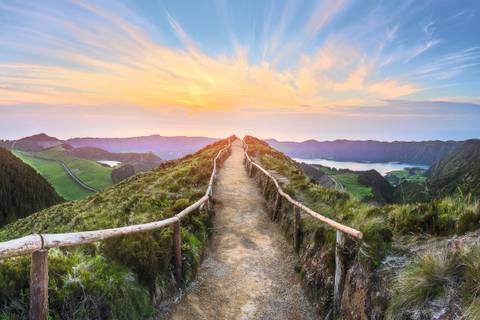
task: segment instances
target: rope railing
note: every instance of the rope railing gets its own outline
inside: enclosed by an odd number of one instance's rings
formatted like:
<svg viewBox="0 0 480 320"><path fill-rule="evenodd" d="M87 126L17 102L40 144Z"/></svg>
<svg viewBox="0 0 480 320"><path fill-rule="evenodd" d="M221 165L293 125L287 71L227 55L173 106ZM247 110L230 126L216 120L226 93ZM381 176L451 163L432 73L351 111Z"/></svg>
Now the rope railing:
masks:
<svg viewBox="0 0 480 320"><path fill-rule="evenodd" d="M180 286L182 279L181 237L180 228L181 220L196 210L203 210L206 204L207 210L211 209L213 193L213 187L217 174L218 162L226 159L231 153L231 139L228 139L228 145L220 150L213 160L213 167L206 192L200 199L174 216L163 220L142 224L114 228L89 231L66 233L44 234L35 234L0 243L0 259L2 259L31 254L32 256L30 288L30 308L29 312L30 318L35 320L39 319L44 320L48 318L48 249L76 246L95 242L116 237L156 230L169 226L173 227L174 274L177 285Z"/></svg>
<svg viewBox="0 0 480 320"><path fill-rule="evenodd" d="M300 234L301 212L304 212L316 219L326 224L336 230L336 241L335 260L336 264L334 285L333 302L333 314L334 318L338 318L340 313L341 296L343 291L345 272L345 248L346 240L344 235L347 234L359 240L363 239L363 233L357 230L337 222L318 213L299 202L295 200L288 194L284 192L276 178L269 172L251 159L248 153L248 145L243 138L244 158L244 163L250 177L254 174L252 168L256 168L265 178L264 187L265 192L269 180L273 183L276 189L276 195L273 207L273 218L275 219L281 206L282 197L293 206L295 219L293 224L293 240L294 250L298 253L300 249Z"/></svg>

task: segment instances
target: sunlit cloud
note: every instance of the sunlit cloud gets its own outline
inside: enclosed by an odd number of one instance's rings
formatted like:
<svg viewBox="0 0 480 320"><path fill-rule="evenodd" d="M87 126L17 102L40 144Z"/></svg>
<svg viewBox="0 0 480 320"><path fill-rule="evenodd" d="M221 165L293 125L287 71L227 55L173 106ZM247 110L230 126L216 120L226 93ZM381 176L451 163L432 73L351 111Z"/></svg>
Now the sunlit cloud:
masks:
<svg viewBox="0 0 480 320"><path fill-rule="evenodd" d="M57 46L40 48L37 52L63 62L59 65L29 63L25 64L0 64L0 104L31 104L84 105L111 104L136 105L149 108L172 106L196 110L225 109L244 107L273 108L297 108L306 104L320 109L329 106L357 104L404 96L419 90L414 84L404 84L394 80L367 83L373 67L352 60L361 55L356 49L343 45L327 43L311 55L304 55L299 62L288 68L280 69L265 60L255 64L249 62L246 48L239 48L233 56L212 56L201 51L175 18L168 14L169 24L185 49L170 48L155 41L139 26L88 2L74 1L76 5L91 16L91 22L85 27L75 20L63 19L60 12L37 14L42 21L48 21L52 26L72 31L69 39L48 39ZM326 12L317 8L305 26L304 34L308 38L313 37L332 17L341 7L343 3L327 2ZM350 91L350 97L334 94L343 91Z"/></svg>

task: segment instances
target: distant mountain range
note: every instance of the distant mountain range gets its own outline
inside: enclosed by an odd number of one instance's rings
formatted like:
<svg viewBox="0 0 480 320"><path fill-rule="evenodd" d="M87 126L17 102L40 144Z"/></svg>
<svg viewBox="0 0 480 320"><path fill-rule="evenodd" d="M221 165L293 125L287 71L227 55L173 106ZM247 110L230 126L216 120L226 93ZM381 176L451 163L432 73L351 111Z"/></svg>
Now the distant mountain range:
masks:
<svg viewBox="0 0 480 320"><path fill-rule="evenodd" d="M81 147L94 147L103 149L112 152L151 152L166 160L176 159L188 154L194 153L205 146L219 140L215 138L201 137L171 136L150 135L152 136L146 136L123 138L74 138L65 141L76 148Z"/></svg>
<svg viewBox="0 0 480 320"><path fill-rule="evenodd" d="M61 140L43 133L16 140L0 140L0 147L30 152L35 152L43 150L47 148L62 144L68 144L75 148L91 147L101 149L113 153L153 153L163 159L168 160L176 159L195 152L208 145L218 140L217 138L203 137L171 136L164 136L156 135L121 138L98 138L92 137L76 138Z"/></svg>
<svg viewBox="0 0 480 320"><path fill-rule="evenodd" d="M338 170L318 165L312 165L302 164L302 168L305 174L325 187L338 189L337 185L326 179L330 177L334 181L340 182L347 190L363 200L373 200L378 203L410 203L427 202L433 199L437 199L457 194L470 195L480 200L480 139L472 139L465 141L443 143L438 141L430 142L416 142L418 153L413 152L414 147L410 146L411 157L407 157L408 153L394 157L395 153L389 153L378 146L377 150L371 147L372 157L363 157L361 153L356 157L349 157L348 161L379 161L385 158L389 161L418 162L423 158L423 163L428 163L427 160L439 157L432 165L428 171L417 168L411 168L392 172L388 179L396 182L393 186L388 183L386 179L373 170L367 171ZM289 151L299 157L305 157L305 153L299 155L299 150L306 151L294 143L294 148ZM339 156L345 156L350 153L340 147L336 151L337 159L348 160ZM360 186L371 188L371 194L366 194ZM343 142L342 146L351 145L353 149L357 148L352 144ZM395 145L399 146L403 143L393 142L389 146ZM420 149L422 145L426 148L423 153ZM293 143L287 143L291 147ZM382 142L382 146L388 145ZM444 153L449 148L448 152Z"/></svg>
<svg viewBox="0 0 480 320"><path fill-rule="evenodd" d="M375 162L398 162L431 165L440 160L452 150L456 147L462 144L462 142L454 141L436 141L404 142L396 141L392 142L344 140L324 141L309 140L301 142L278 141L274 139L267 139L266 142L274 148L282 152L291 157L297 158L310 159L319 158L340 161Z"/></svg>

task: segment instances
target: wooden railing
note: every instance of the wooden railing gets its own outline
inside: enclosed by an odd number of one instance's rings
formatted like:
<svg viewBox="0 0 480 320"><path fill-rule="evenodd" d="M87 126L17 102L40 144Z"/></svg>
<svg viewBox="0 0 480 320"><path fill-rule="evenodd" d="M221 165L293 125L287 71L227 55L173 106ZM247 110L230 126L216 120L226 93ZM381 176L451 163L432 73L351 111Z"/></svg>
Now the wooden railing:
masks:
<svg viewBox="0 0 480 320"><path fill-rule="evenodd" d="M216 156L213 160L213 168L205 195L194 203L173 217L159 221L148 223L115 228L91 231L56 234L36 234L0 243L0 259L30 254L32 255L30 286L30 308L29 313L30 319L46 320L48 316L48 249L55 248L77 246L111 238L133 234L155 230L172 225L173 231L174 273L177 285L180 285L182 277L181 235L180 230L181 220L188 215L198 209L201 210L206 206L208 211L211 207L213 192L213 186L217 173L217 162L225 160L231 154L231 140L229 140L228 145L218 152Z"/></svg>
<svg viewBox="0 0 480 320"><path fill-rule="evenodd" d="M294 209L293 243L295 252L299 253L300 245L300 234L301 212L304 212L316 219L328 225L336 230L336 238L335 261L336 265L335 274L333 300L333 314L334 318L338 318L340 309L341 298L343 290L345 273L345 257L344 253L346 240L344 235L346 234L360 240L363 238L362 232L337 222L318 213L299 202L295 200L288 194L284 192L279 183L274 176L258 164L253 161L248 154L248 145L243 139L244 155L244 165L248 171L248 175L252 178L254 168L263 175L263 180L259 179L260 183L263 184L263 191L265 192L268 186L269 181L275 186L276 190L275 200L273 206L273 219L275 219L281 207L282 198L292 205Z"/></svg>

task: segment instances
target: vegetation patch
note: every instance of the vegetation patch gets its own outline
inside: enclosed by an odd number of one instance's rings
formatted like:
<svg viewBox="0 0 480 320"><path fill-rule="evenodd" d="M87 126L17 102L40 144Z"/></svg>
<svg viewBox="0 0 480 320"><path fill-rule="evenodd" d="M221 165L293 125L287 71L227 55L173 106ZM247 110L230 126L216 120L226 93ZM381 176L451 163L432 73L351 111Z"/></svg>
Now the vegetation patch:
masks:
<svg viewBox="0 0 480 320"><path fill-rule="evenodd" d="M100 318L123 319L143 319L152 313L153 306L174 291L172 268L172 232L170 228L164 228L159 230L110 240L70 250L53 250L49 253L50 265L50 314L52 318L74 318L81 319ZM178 160L166 162L150 172L138 174L106 190L79 201L64 203L36 213L0 229L0 242L34 233L51 233L95 230L151 222L171 217L196 201L205 193L213 166L213 159L221 149L227 145L228 140L221 140L193 154ZM0 261L0 274L6 278L0 279L0 310L5 318L25 318L27 313L29 266L30 257L22 257ZM200 261L202 248L210 233L210 212L195 212L182 221L183 278L186 283L193 278Z"/></svg>
<svg viewBox="0 0 480 320"><path fill-rule="evenodd" d="M14 150L13 153L24 162L32 167L52 185L57 193L67 200L79 200L92 195L92 192L81 187L78 183L74 182L70 176L66 173L64 169L59 163L47 160L36 158L26 152Z"/></svg>

